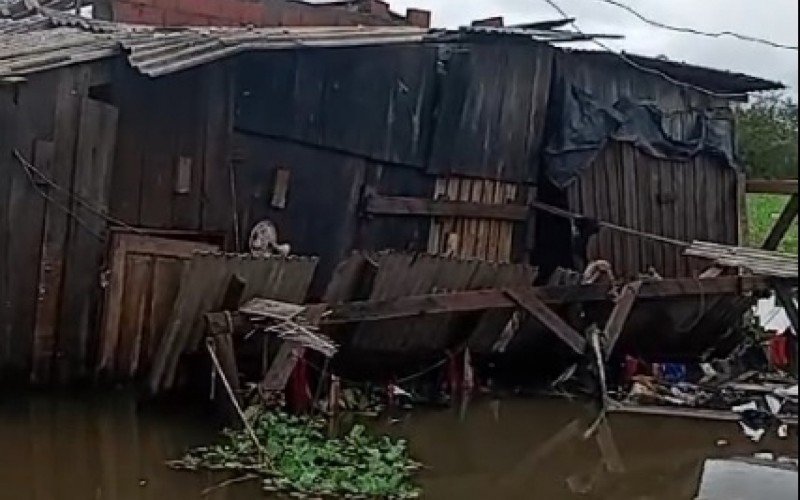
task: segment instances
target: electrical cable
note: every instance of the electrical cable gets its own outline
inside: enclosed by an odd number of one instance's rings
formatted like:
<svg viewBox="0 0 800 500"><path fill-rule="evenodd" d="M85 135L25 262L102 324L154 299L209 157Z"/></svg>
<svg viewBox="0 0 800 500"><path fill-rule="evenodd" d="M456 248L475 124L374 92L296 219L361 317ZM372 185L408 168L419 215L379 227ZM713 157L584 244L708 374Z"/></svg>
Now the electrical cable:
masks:
<svg viewBox="0 0 800 500"><path fill-rule="evenodd" d="M694 28L671 25L657 21L647 17L628 5L616 0L595 0L595 1L612 5L627 11L642 21L655 27L677 32L716 38L727 36L750 42L763 44L771 47L798 51L798 46L780 43L765 39L742 34L727 30L718 32L710 32L699 30Z"/></svg>

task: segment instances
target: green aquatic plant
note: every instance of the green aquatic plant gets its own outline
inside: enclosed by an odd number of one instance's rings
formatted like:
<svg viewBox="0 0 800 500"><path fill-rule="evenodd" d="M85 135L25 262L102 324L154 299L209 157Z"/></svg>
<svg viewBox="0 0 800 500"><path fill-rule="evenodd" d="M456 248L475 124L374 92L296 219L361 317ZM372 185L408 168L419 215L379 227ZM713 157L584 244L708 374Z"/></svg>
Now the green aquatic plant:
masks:
<svg viewBox="0 0 800 500"><path fill-rule="evenodd" d="M406 440L371 435L363 425L356 424L343 437L330 439L326 435L327 423L325 419L293 416L282 412L251 412L248 417L259 441L258 446L245 431L227 429L222 432L220 443L190 449L183 458L169 463L176 468L194 470L222 470L253 474L261 479L263 488L268 491L282 491L298 497L332 497L408 499L418 497L419 491L412 481L412 474L420 465L409 458Z"/></svg>

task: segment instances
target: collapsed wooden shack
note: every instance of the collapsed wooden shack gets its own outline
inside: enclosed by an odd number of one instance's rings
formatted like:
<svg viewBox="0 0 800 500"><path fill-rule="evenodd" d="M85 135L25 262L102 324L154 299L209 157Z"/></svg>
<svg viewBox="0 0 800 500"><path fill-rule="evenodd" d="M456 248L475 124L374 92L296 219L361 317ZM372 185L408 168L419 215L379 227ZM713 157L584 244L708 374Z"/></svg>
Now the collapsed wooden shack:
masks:
<svg viewBox="0 0 800 500"><path fill-rule="evenodd" d="M157 346L178 339L196 347L202 314L220 306L225 280L246 264L201 268L196 282L190 281L198 252L248 252L254 227L269 227L273 246L288 242L292 254L316 256L300 273L290 294L270 288L265 268L285 269L291 259L275 257L255 261L253 296L296 302L389 302L452 291L490 288L455 321L431 318L412 328L401 325L385 340L361 325L352 332L353 349L400 360L403 354L441 352L463 326L493 325L482 343L490 346L509 321L510 312L489 311L492 301L533 314L534 327L575 332L566 319L570 293L610 310L608 288L555 291L543 313L538 303L496 291L547 282L554 269L575 267L574 217L586 216L640 231L640 236L620 235L601 228L585 257L610 261L617 276L631 278L652 271L665 279L652 298L674 297L685 303L654 306L670 319L651 337L652 346L716 345L731 318L700 321L670 345L680 316L695 308L698 294L734 295L768 288L763 282L728 276L694 286L697 267L664 240L738 244L742 178L734 157L731 103L745 99L748 92L781 87L763 79L661 60L636 58L657 71L644 73L608 54L560 49L558 43L587 39L550 22L521 29L474 27L445 32L407 27L223 28L156 29L80 18L44 9L20 19L0 21L0 197L0 264L2 308L0 366L37 383L77 380L97 371L133 378L149 368ZM374 253L387 249L461 259L445 264L435 258L392 257L373 268L368 283L334 296L352 250ZM518 335L519 354L578 352L584 339L566 341L547 335ZM537 205L566 211L567 218L533 208ZM171 368L183 351L169 351ZM227 259L242 263L249 258L238 254Z"/></svg>

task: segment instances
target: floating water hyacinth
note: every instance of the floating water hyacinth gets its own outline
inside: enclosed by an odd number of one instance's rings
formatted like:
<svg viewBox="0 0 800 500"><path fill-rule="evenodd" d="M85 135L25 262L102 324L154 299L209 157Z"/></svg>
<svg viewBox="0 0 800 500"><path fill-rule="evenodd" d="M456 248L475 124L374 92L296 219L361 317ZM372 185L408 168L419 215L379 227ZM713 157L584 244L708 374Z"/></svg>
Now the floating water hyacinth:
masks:
<svg viewBox="0 0 800 500"><path fill-rule="evenodd" d="M268 491L281 491L297 497L327 497L409 499L419 497L419 491L412 481L412 473L421 466L409 458L406 440L400 439L393 440L387 436L378 437L369 434L363 425L357 424L344 437L332 439L325 436L326 420L295 416L280 412L266 412L254 414L250 421L263 450L259 450L247 432L227 429L222 432L222 441L218 444L191 449L183 458L169 463L172 467L191 470L226 470L253 474L261 479L263 488Z"/></svg>

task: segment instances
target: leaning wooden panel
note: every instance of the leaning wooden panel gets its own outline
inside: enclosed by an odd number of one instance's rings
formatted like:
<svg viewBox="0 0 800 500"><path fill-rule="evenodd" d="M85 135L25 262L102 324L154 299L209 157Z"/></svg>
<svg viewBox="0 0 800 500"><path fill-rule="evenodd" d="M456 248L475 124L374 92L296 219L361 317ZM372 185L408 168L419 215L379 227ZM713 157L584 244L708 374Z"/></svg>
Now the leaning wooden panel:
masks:
<svg viewBox="0 0 800 500"><path fill-rule="evenodd" d="M136 234L114 233L111 239L111 246L109 256L109 281L106 291L103 316L103 325L100 336L98 360L96 370L100 373L116 374L117 358L121 317L123 310L122 305L126 295L126 265L129 255L140 255L155 260L162 258L176 259L182 262L190 258L194 250L216 250L215 246L203 243L162 238ZM170 281L175 278L159 273L158 278ZM161 287L160 283L154 283L152 288ZM163 319L156 319L160 324ZM131 349L127 345L125 349Z"/></svg>
<svg viewBox="0 0 800 500"><path fill-rule="evenodd" d="M318 261L317 257L258 257L247 254L232 254L197 252L192 257L181 278L179 291L168 321L168 327L161 339L149 373L149 387L152 393L171 388L174 384L181 356L186 352L194 352L199 345L203 332L203 315L220 306L230 277L235 274L246 283L242 295L242 301L257 297L296 303L304 301Z"/></svg>

